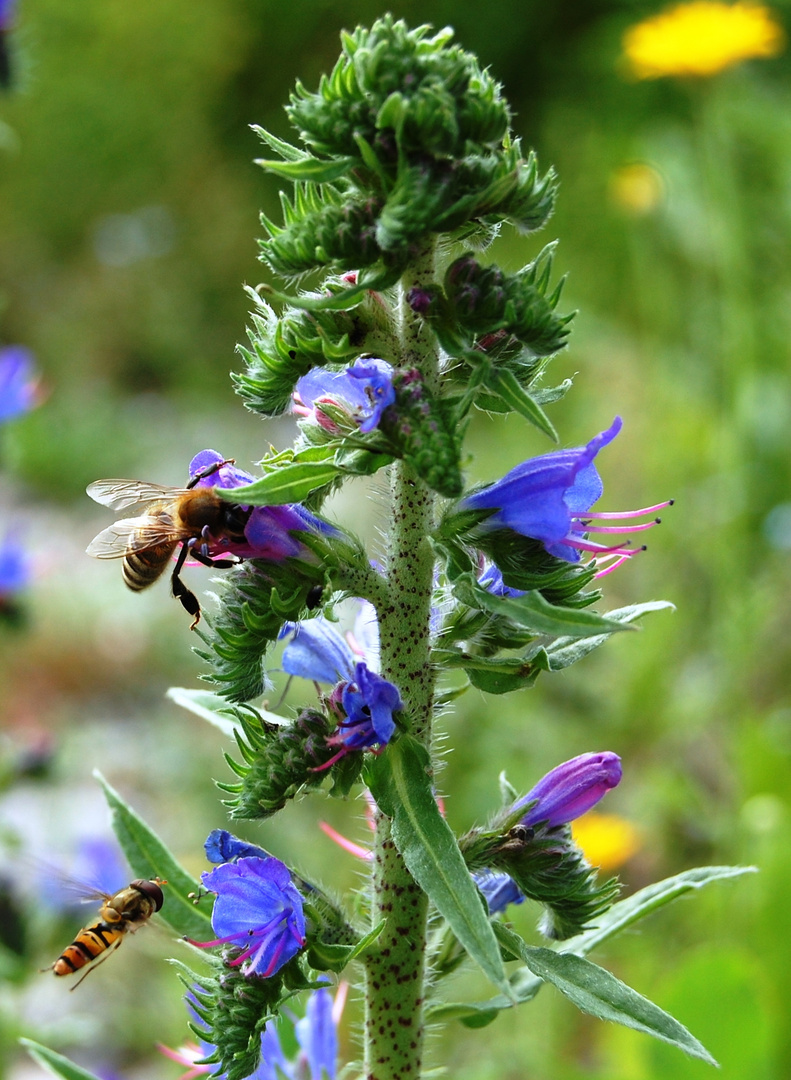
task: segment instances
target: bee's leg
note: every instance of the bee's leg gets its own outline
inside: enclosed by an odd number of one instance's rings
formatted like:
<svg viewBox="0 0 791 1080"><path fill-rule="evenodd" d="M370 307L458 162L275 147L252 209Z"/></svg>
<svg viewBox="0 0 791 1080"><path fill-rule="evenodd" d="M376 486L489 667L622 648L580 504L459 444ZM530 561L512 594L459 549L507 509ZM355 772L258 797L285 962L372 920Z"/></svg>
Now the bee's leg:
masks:
<svg viewBox="0 0 791 1080"><path fill-rule="evenodd" d="M188 613L195 618L190 628L194 630L200 620L201 612L199 601L193 592L186 587L181 579L180 574L187 556L190 551L189 545L183 542L171 579L172 595L177 598Z"/></svg>
<svg viewBox="0 0 791 1080"><path fill-rule="evenodd" d="M219 568L229 568L238 565L242 560L234 556L226 559L213 559L193 547L190 550L190 557L208 567Z"/></svg>
<svg viewBox="0 0 791 1080"><path fill-rule="evenodd" d="M201 480L219 471L223 466L235 464L235 459L226 459L221 461L213 463L197 473L186 485L187 489L191 489Z"/></svg>

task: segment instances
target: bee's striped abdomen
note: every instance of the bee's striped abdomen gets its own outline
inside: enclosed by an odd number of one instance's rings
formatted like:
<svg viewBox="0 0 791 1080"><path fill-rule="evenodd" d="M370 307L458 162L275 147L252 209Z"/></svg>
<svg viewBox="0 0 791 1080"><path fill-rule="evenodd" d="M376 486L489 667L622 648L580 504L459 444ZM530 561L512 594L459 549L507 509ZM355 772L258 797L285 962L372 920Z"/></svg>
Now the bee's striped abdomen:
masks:
<svg viewBox="0 0 791 1080"><path fill-rule="evenodd" d="M123 935L124 930L114 927L103 921L99 921L91 926L83 929L55 962L52 969L57 976L68 975L82 968L108 949Z"/></svg>
<svg viewBox="0 0 791 1080"><path fill-rule="evenodd" d="M141 551L128 553L124 558L123 565L123 576L126 585L133 591L140 591L155 582L165 570L176 547L176 543L163 544Z"/></svg>

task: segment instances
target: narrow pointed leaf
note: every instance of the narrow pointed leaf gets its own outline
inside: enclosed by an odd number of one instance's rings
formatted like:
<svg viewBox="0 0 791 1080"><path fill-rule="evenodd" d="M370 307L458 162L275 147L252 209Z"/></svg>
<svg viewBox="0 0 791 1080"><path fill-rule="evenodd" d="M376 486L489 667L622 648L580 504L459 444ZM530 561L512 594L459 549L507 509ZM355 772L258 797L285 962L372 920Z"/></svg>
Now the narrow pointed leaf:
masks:
<svg viewBox="0 0 791 1080"><path fill-rule="evenodd" d="M334 159L330 161L323 161L311 156L307 156L301 160L283 161L256 159L255 163L266 171L278 176L295 181L307 181L317 183L331 182L346 174L357 161L352 158Z"/></svg>
<svg viewBox="0 0 791 1080"><path fill-rule="evenodd" d="M165 901L159 915L177 934L199 939L212 934L210 922L211 898L205 896L197 906L188 895L198 891L201 885L180 865L161 840L124 801L118 792L107 783L96 769L94 775L102 785L111 813L112 825L120 845L132 869L140 878L149 879L160 877L169 883L163 888Z"/></svg>
<svg viewBox="0 0 791 1080"><path fill-rule="evenodd" d="M618 979L608 971L579 956L567 953L559 953L547 948L529 946L516 934L501 924L495 924L495 931L501 944L521 957L526 966L537 976L555 987L582 1011L603 1020L608 1020L647 1034L677 1047L689 1055L713 1065L718 1064L705 1048L684 1026L663 1010Z"/></svg>
<svg viewBox="0 0 791 1080"><path fill-rule="evenodd" d="M251 125L252 130L257 134L259 138L286 161L300 161L310 156L307 152L296 147L280 139L258 125Z"/></svg>
<svg viewBox="0 0 791 1080"><path fill-rule="evenodd" d="M569 636L558 638L547 648L550 670L559 670L569 666L602 645L609 636L609 632L579 640L574 640ZM652 601L613 610L605 614L607 619L625 624L634 622L647 613L662 610L675 610L675 605L667 601Z"/></svg>
<svg viewBox="0 0 791 1080"><path fill-rule="evenodd" d="M471 606L480 608L506 617L519 626L539 634L550 636L561 636L573 640L589 638L599 635L608 635L614 632L637 629L626 622L604 616L590 610L569 608L549 603L538 590L532 590L519 597L498 597L480 587L472 575L466 575L467 580L460 576L454 587L460 599Z"/></svg>
<svg viewBox="0 0 791 1080"><path fill-rule="evenodd" d="M525 390L511 371L490 366L485 381L486 388L495 393L513 410L517 412L557 443L558 439L557 431L536 400Z"/></svg>
<svg viewBox="0 0 791 1080"><path fill-rule="evenodd" d="M76 1065L68 1059L48 1048L32 1040L25 1038L20 1038L19 1042L27 1051L31 1058L39 1064L46 1071L65 1080L101 1080L96 1075Z"/></svg>
<svg viewBox="0 0 791 1080"><path fill-rule="evenodd" d="M636 893L616 903L605 913L597 919L597 926L562 943L562 951L584 955L641 919L688 892L699 889L713 881L734 879L745 874L758 872L756 867L722 866L705 866L691 869L645 887Z"/></svg>
<svg viewBox="0 0 791 1080"><path fill-rule="evenodd" d="M324 486L340 475L341 471L333 461L302 461L282 466L273 472L250 485L228 489L224 496L239 504L257 506L271 506L302 502L315 490Z"/></svg>
<svg viewBox="0 0 791 1080"><path fill-rule="evenodd" d="M498 946L486 911L461 854L455 837L440 813L431 787L428 752L411 736L402 736L368 767L369 786L380 808L392 821L392 837L410 873L448 923L462 945L491 981L508 996L509 988Z"/></svg>

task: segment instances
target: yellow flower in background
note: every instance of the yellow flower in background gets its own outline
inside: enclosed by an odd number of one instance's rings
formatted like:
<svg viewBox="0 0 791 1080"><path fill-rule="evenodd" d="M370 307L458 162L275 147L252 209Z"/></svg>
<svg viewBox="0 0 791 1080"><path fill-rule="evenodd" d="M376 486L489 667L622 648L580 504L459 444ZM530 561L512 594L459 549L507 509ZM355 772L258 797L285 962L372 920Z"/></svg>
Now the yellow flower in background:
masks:
<svg viewBox="0 0 791 1080"><path fill-rule="evenodd" d="M590 812L571 823L573 839L584 853L590 863L605 872L610 872L618 868L636 853L642 845L638 828L627 820L616 815Z"/></svg>
<svg viewBox="0 0 791 1080"><path fill-rule="evenodd" d="M622 41L626 63L631 74L638 79L651 79L666 76L687 76L708 77L745 60L753 58L768 58L778 55L785 46L785 32L768 7L756 4L739 2L730 4L708 0L693 0L693 2L679 5L634 25L625 32Z"/></svg>
<svg viewBox="0 0 791 1080"><path fill-rule="evenodd" d="M660 206L665 196L665 184L657 170L647 163L634 162L622 165L612 173L609 179L609 194L613 201L629 214L640 217L650 214Z"/></svg>

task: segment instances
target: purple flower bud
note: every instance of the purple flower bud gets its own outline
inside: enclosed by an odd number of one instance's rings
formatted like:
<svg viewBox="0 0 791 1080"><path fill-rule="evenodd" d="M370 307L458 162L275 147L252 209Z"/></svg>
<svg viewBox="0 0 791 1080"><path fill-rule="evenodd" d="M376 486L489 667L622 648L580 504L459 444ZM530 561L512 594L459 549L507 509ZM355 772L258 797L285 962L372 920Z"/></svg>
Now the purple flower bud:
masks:
<svg viewBox="0 0 791 1080"><path fill-rule="evenodd" d="M292 882L288 868L276 858L244 857L233 863L226 863L202 875L203 885L217 896L212 913L212 926L218 938L203 945L233 944L243 951L229 963L234 966L244 963L243 973L267 978L275 974L305 946L305 923L302 898Z"/></svg>
<svg viewBox="0 0 791 1080"><path fill-rule="evenodd" d="M245 543L226 536L208 544L208 554L213 557L231 554L240 558L261 559L279 563L288 558L308 557L308 549L292 534L309 531L325 533L334 531L333 527L313 515L299 504L253 507L244 526ZM216 487L231 489L253 483L254 477L228 463L198 480L196 487ZM197 454L190 463L190 476L193 478L213 465L226 460L215 450L204 450Z"/></svg>
<svg viewBox="0 0 791 1080"><path fill-rule="evenodd" d="M556 767L547 774L524 796L514 804L514 810L535 802L520 821L526 828L543 822L550 829L568 823L583 815L600 801L609 790L617 786L621 779L622 771L620 758L612 752L582 754Z"/></svg>
<svg viewBox="0 0 791 1080"><path fill-rule="evenodd" d="M358 362L340 373L321 367L314 368L297 381L296 392L303 407L313 411L314 418L320 423L321 402L331 403L343 409L359 427L360 433L367 434L378 427L383 411L395 402L395 393L392 383L392 367L385 361L373 358Z"/></svg>

